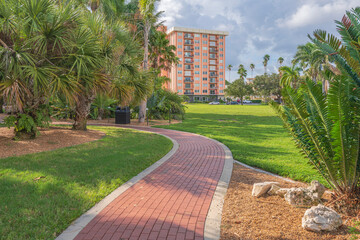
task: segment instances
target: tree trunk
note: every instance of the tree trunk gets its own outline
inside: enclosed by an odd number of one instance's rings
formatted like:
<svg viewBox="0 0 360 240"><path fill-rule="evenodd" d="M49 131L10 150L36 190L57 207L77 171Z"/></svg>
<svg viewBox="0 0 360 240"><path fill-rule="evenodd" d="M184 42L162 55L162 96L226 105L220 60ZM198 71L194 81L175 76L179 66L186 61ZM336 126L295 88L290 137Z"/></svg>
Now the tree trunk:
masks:
<svg viewBox="0 0 360 240"><path fill-rule="evenodd" d="M79 94L77 97L75 112L75 121L73 125L73 130L79 130L86 131L87 129L87 120L89 113L90 115L90 110L91 104L94 99L94 96L88 96L88 94Z"/></svg>
<svg viewBox="0 0 360 240"><path fill-rule="evenodd" d="M149 20L148 19L145 23L144 34L144 51L143 66L143 70L146 71L148 70L148 49L149 33L151 25L150 24ZM143 123L145 122L146 110L147 101L146 98L142 100L139 107L139 123Z"/></svg>
<svg viewBox="0 0 360 240"><path fill-rule="evenodd" d="M240 98L241 104L242 106L243 104L243 97Z"/></svg>

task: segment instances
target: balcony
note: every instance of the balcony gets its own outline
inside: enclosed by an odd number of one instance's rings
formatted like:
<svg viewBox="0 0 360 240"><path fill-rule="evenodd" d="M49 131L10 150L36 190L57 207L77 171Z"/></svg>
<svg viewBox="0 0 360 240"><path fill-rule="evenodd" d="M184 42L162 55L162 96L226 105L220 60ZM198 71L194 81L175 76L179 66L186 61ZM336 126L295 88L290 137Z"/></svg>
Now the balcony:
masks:
<svg viewBox="0 0 360 240"><path fill-rule="evenodd" d="M218 58L217 57L217 55L215 54L210 54L209 58L214 59Z"/></svg>
<svg viewBox="0 0 360 240"><path fill-rule="evenodd" d="M186 80L185 78L184 83L193 83L195 81L191 79L190 80Z"/></svg>
<svg viewBox="0 0 360 240"><path fill-rule="evenodd" d="M190 39L193 39L193 35L191 34L186 34L185 33L184 38Z"/></svg>
<svg viewBox="0 0 360 240"><path fill-rule="evenodd" d="M218 41L218 37L216 36L210 36L209 39L211 41Z"/></svg>
<svg viewBox="0 0 360 240"><path fill-rule="evenodd" d="M210 90L209 96L210 95L217 95L217 91L213 90Z"/></svg>
<svg viewBox="0 0 360 240"><path fill-rule="evenodd" d="M210 48L209 52L212 53L217 53L218 51L219 50L213 49Z"/></svg>
<svg viewBox="0 0 360 240"><path fill-rule="evenodd" d="M185 53L184 57L193 58L194 56L195 55L189 54L187 54Z"/></svg>
<svg viewBox="0 0 360 240"><path fill-rule="evenodd" d="M187 46L184 48L184 51L193 51L194 49L194 48Z"/></svg>
<svg viewBox="0 0 360 240"><path fill-rule="evenodd" d="M212 60L208 63L211 65L217 65L217 62L213 60Z"/></svg>
<svg viewBox="0 0 360 240"><path fill-rule="evenodd" d="M195 93L190 91L185 91L184 94L189 95L193 95Z"/></svg>
<svg viewBox="0 0 360 240"><path fill-rule="evenodd" d="M193 41L189 40L185 40L184 44L187 45L193 45Z"/></svg>
<svg viewBox="0 0 360 240"><path fill-rule="evenodd" d="M195 87L191 86L185 86L184 89L193 89Z"/></svg>
<svg viewBox="0 0 360 240"><path fill-rule="evenodd" d="M218 89L218 87L214 86L210 86L210 89Z"/></svg>
<svg viewBox="0 0 360 240"><path fill-rule="evenodd" d="M218 74L214 73L210 73L209 76L212 77L218 77Z"/></svg>

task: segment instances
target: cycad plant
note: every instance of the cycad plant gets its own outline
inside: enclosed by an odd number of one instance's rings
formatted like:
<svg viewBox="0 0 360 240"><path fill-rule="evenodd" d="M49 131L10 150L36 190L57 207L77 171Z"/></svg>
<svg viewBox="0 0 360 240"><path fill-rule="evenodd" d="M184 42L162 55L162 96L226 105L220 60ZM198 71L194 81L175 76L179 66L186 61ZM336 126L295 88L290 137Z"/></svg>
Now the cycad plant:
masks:
<svg viewBox="0 0 360 240"><path fill-rule="evenodd" d="M315 83L309 78L304 83L299 89L293 89L288 85L284 87L282 92L285 105L282 106L272 102L272 106L283 120L286 127L293 137L297 145L334 190L337 196L353 196L358 191L360 171L359 147L360 133L360 102L358 98L360 94L359 90L351 79L343 75L332 76L332 85L327 95L322 92L321 86Z"/></svg>

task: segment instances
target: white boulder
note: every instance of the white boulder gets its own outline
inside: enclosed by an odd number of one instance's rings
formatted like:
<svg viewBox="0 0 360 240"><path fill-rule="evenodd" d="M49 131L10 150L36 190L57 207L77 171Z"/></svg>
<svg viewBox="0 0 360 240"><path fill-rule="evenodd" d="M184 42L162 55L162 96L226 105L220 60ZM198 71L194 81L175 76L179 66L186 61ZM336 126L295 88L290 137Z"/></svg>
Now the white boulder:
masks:
<svg viewBox="0 0 360 240"><path fill-rule="evenodd" d="M315 198L321 199L321 198L323 195L326 189L325 188L321 183L315 180L311 182L311 184L308 188L311 192Z"/></svg>
<svg viewBox="0 0 360 240"><path fill-rule="evenodd" d="M273 185L280 184L277 182L265 182L261 183L255 183L253 186L252 192L252 196L256 197L260 197L267 193L271 187Z"/></svg>
<svg viewBox="0 0 360 240"><path fill-rule="evenodd" d="M289 188L280 188L280 189L276 191L276 195L278 195L282 197L284 197L284 195L291 189Z"/></svg>
<svg viewBox="0 0 360 240"><path fill-rule="evenodd" d="M311 206L319 204L321 201L320 199L313 195L311 191L309 189L303 188L290 188L284 196L285 200L291 205L296 206Z"/></svg>
<svg viewBox="0 0 360 240"><path fill-rule="evenodd" d="M340 215L330 208L324 206L320 204L318 206L314 206L307 210L304 215L302 219L302 227L307 230L310 231L318 232L323 231L333 231L335 230L342 225L342 220Z"/></svg>

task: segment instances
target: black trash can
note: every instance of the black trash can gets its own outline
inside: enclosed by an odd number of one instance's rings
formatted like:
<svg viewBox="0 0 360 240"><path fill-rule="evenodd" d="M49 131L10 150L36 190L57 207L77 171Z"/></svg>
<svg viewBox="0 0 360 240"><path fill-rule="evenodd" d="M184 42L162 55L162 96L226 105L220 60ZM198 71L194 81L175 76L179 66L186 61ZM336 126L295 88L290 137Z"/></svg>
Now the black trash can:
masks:
<svg viewBox="0 0 360 240"><path fill-rule="evenodd" d="M115 124L130 124L130 109L129 107L125 107L123 108L117 107L115 113Z"/></svg>

